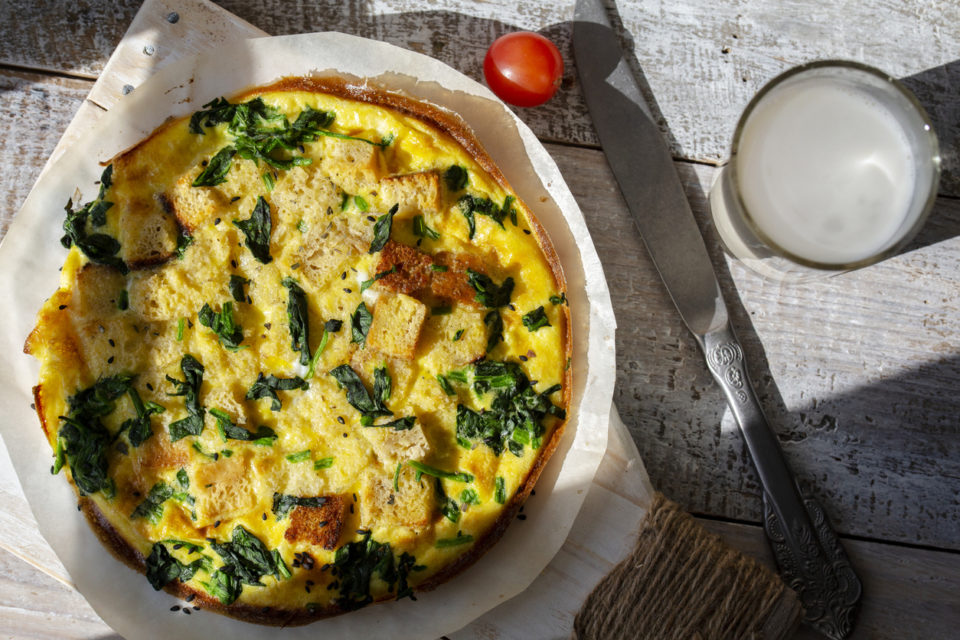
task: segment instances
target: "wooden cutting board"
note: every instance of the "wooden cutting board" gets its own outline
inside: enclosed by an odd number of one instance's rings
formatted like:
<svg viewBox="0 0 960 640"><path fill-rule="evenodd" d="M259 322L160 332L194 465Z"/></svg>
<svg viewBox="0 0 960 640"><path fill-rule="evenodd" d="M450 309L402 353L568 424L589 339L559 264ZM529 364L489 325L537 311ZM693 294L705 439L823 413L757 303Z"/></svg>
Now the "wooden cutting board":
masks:
<svg viewBox="0 0 960 640"><path fill-rule="evenodd" d="M573 618L592 587L632 549L639 527L653 496L653 490L631 436L612 407L608 448L565 545L527 591L497 607L450 637L456 640L481 637L487 640L514 638L567 638L571 631ZM84 131L120 100L167 63L240 39L269 35L207 0L146 0L54 151L43 172ZM0 442L0 546L70 586L69 576L39 531Z"/></svg>

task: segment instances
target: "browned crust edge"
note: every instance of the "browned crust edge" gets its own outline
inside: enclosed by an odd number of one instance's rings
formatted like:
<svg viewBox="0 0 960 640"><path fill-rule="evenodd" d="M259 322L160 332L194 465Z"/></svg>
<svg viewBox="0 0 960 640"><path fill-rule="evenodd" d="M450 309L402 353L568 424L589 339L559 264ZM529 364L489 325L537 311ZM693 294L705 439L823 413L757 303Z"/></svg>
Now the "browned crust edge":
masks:
<svg viewBox="0 0 960 640"><path fill-rule="evenodd" d="M390 108L430 124L453 138L507 191L516 193L465 122L456 114L431 103L419 101L396 92L366 84L362 86L340 77L330 76L284 78L273 84L247 90L232 97L237 99L272 91L296 91L319 92ZM417 591L432 590L470 567L500 539L529 496L546 465L559 445L567 423L564 419L556 425L527 476L498 519L468 552L416 587ZM347 612L337 607L318 608L314 611L259 607L241 603L225 605L205 592L175 580L163 589L178 598L194 597L192 601L195 606L244 621L273 626L299 626ZM122 537L92 500L81 496L79 505L98 538L117 559L141 574L145 573L145 557ZM566 291L566 282L560 261L551 240L529 206L523 203L539 245L551 268L555 285L559 291ZM569 306L560 305L565 361L572 357L572 345ZM562 407L569 413L572 394L572 367L566 367L564 374ZM165 122L146 138L115 157L131 153L177 120ZM43 429L48 432L39 404L39 384L34 390L37 410ZM377 602L393 599L386 596Z"/></svg>

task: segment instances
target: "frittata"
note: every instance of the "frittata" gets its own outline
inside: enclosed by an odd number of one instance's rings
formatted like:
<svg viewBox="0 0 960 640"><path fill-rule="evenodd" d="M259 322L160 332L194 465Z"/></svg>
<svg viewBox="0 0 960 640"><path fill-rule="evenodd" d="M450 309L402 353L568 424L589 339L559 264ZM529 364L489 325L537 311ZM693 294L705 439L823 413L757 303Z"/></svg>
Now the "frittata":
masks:
<svg viewBox="0 0 960 640"><path fill-rule="evenodd" d="M25 348L41 362L35 405L54 455L52 473L66 472L100 538L124 561L143 572L152 585L240 619L271 624L297 624L434 587L467 567L497 540L526 499L562 432L571 390L569 316L562 272L546 233L460 119L449 112L395 93L333 78L296 78L206 104L190 117L169 122L105 166L95 199L67 202L63 244L68 250L59 288L43 307Z"/></svg>

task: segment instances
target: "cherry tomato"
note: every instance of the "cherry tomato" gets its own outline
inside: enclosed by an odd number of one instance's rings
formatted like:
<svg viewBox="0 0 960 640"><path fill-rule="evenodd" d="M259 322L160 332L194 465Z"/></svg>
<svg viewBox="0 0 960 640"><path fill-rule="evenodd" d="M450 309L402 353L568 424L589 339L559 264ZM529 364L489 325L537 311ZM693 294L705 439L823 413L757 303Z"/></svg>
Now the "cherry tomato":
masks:
<svg viewBox="0 0 960 640"><path fill-rule="evenodd" d="M560 86L564 67L562 58L556 46L542 35L532 32L513 32L496 39L485 54L484 73L487 84L496 95L509 104L522 107L538 106L552 97Z"/></svg>

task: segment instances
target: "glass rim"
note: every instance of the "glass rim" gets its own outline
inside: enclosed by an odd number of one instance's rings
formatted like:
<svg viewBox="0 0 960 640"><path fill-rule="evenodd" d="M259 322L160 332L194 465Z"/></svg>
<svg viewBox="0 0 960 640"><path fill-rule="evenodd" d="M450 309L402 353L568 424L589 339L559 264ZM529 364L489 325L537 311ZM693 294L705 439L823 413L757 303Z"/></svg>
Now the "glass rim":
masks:
<svg viewBox="0 0 960 640"><path fill-rule="evenodd" d="M897 79L874 67L855 61L835 59L826 59L805 63L794 67L769 80L753 97L743 111L737 123L732 140L730 156L726 169L729 174L731 191L744 221L751 231L773 253L792 262L811 268L827 271L847 271L871 265L891 257L912 240L929 216L937 196L941 169L941 162L938 138L929 115L910 90ZM746 123L760 102L769 94L787 80L803 73L824 68L840 68L865 73L879 79L896 90L916 112L925 126L925 131L932 153L930 182L926 185L927 197L915 221L900 239L882 251L857 261L838 263L819 262L797 255L781 246L766 234L753 219L741 193L738 182L737 161L741 136Z"/></svg>

